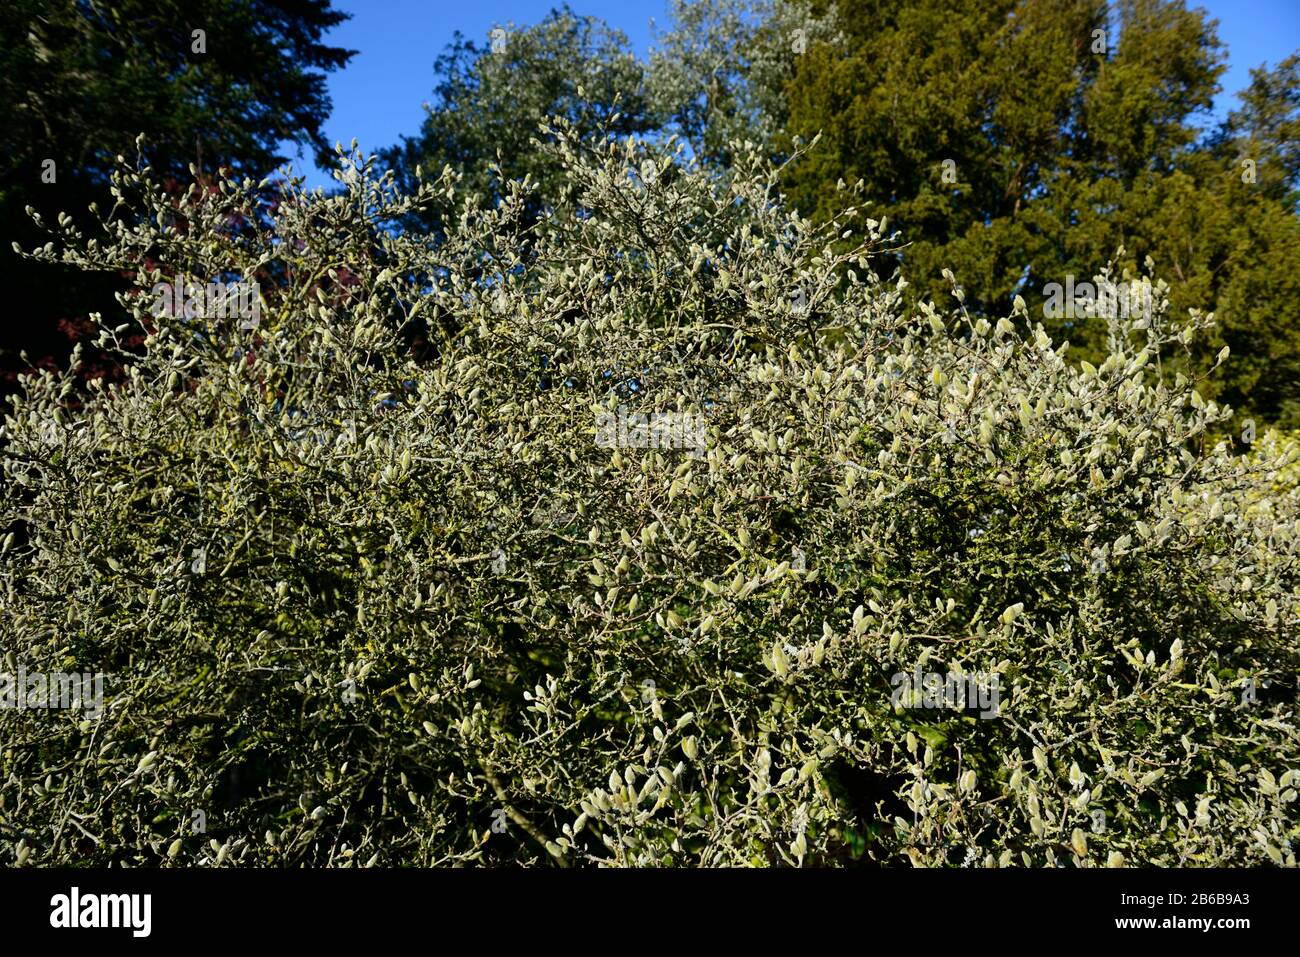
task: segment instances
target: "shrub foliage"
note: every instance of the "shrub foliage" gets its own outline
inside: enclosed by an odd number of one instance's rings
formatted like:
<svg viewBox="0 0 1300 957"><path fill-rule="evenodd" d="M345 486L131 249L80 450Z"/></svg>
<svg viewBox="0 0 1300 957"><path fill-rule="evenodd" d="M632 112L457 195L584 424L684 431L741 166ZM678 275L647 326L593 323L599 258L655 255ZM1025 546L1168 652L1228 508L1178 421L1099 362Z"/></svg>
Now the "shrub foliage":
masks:
<svg viewBox="0 0 1300 957"><path fill-rule="evenodd" d="M953 277L951 301L908 306L899 284L879 282L871 263L892 248L888 226L855 209L815 226L780 202L777 171L738 145L728 178L702 173L676 150L609 138L584 140L560 122L547 139L580 201L536 220L527 182L503 184L499 203L463 202L450 169L406 195L359 154L347 159L342 195L303 194L291 181L272 205L251 181L169 199L140 159L116 173L117 207L92 238L71 225L37 256L136 276L128 305L149 334L124 383L76 392L72 373L29 376L4 421L0 621L7 669L106 673L105 712L0 710L0 856L38 864L425 865L463 863L678 865L908 864L943 865L1295 864L1300 516L1295 492L1273 487L1291 452L1245 458L1206 437L1229 415L1157 358L1191 346L1210 320L1170 316L1160 281L1151 318L1113 321L1104 363L1076 362L1018 307L995 323L968 315ZM262 323L152 315L150 288L176 277L260 277ZM893 694L893 676L915 670L999 675L998 714L914 708ZM703 423L703 450L597 443L598 416L669 413ZM417 210L438 208L447 230L435 240L391 228ZM106 348L133 330L102 330Z"/></svg>

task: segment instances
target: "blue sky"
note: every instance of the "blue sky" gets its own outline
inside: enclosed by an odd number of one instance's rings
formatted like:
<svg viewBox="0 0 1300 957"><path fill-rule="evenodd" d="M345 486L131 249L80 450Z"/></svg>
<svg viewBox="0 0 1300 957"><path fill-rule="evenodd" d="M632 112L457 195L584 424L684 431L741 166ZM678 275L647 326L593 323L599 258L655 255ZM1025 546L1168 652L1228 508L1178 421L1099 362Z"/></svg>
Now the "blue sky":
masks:
<svg viewBox="0 0 1300 957"><path fill-rule="evenodd" d="M327 42L359 51L348 67L329 76L328 84L334 107L324 129L330 142L348 143L354 136L368 153L396 143L402 135L416 134L423 117L423 103L431 98L434 84L433 61L457 31L484 44L494 25L535 23L560 2L541 0L472 0L460 4L439 0L336 0L334 7L351 14L353 18L327 35ZM1249 83L1249 69L1265 62L1273 65L1300 47L1300 0L1202 0L1189 5L1203 7L1219 22L1218 33L1228 50L1228 70L1220 80L1224 88L1215 106L1220 117L1235 104L1234 94ZM597 16L626 33L635 51L644 56L651 44L650 20L667 27L668 0L569 0L576 13ZM333 180L316 169L305 156L293 162L308 173L308 185L333 185Z"/></svg>

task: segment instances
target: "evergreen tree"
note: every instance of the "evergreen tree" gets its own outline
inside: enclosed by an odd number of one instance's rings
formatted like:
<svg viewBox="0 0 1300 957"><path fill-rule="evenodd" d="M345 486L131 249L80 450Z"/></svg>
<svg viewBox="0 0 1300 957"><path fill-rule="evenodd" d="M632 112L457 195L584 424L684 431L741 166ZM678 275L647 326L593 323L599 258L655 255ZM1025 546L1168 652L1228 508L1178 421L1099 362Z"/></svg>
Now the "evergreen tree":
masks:
<svg viewBox="0 0 1300 957"><path fill-rule="evenodd" d="M824 139L785 179L790 198L802 211L824 218L841 202L837 181L859 187L909 242L899 258L918 295L943 295L942 267L952 269L970 310L991 315L1021 294L1051 329L1094 358L1106 350L1107 322L1080 309L1050 310L1049 286L1089 282L1112 261L1115 280L1149 270L1167 276L1175 311L1213 311L1220 325L1202 341L1180 344L1169 358L1191 373L1208 369L1224 344L1243 359L1216 373L1206 390L1252 414L1294 422L1300 330L1294 285L1300 269L1294 189L1297 85L1294 58L1273 72L1259 71L1241 110L1211 136L1203 136L1197 120L1211 107L1224 57L1211 20L1177 0L1124 0L1112 8L1095 0L976 0L958 17L936 0L847 0L836 7L844 43L817 42L800 58L788 90L788 135Z"/></svg>
<svg viewBox="0 0 1300 957"><path fill-rule="evenodd" d="M145 134L150 165L163 175L186 179L191 163L205 176L224 166L258 180L285 161L281 144L295 141L325 163L330 152L320 129L330 109L324 74L346 64L353 52L322 43L324 33L347 18L323 0L115 0L111 3L56 0L10 0L0 8L0 100L9 106L0 136L0 226L6 239L0 252L0 281L11 296L0 342L3 366L10 374L26 366L17 353L25 349L33 361L48 366L66 354L69 345L60 328L75 337L89 330L88 313L112 307L111 291L123 287L117 277L87 277L65 269L23 261L9 248L12 241L28 247L40 234L25 211L28 205L49 220L63 211L81 226L89 225L88 204L98 202L106 214L113 204L107 180L117 154L134 155L137 134Z"/></svg>

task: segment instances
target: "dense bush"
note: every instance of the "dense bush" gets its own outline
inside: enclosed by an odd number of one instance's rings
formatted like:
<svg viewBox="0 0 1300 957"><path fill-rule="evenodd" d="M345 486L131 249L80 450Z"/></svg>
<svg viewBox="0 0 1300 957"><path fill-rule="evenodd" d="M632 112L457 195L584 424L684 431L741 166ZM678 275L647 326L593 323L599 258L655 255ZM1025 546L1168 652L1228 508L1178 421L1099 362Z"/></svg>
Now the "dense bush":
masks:
<svg viewBox="0 0 1300 957"><path fill-rule="evenodd" d="M144 170L124 169L115 182L123 206L143 213L41 253L92 268L135 270L137 318L152 331L126 382L78 396L69 377L29 377L4 423L2 636L10 668L108 672L106 713L0 711L0 856L34 863L403 865L471 862L754 865L867 861L924 865L1295 864L1299 546L1297 495L1272 489L1286 455L1241 457L1206 436L1227 414L1153 357L1189 345L1211 320L1168 316L1159 282L1154 317L1113 322L1106 362L1076 364L1022 309L991 324L955 304L911 309L870 271L889 229L855 212L814 227L778 202L776 172L744 152L725 182L632 141L581 142L561 125L552 144L582 202L525 230L526 184L510 185L496 208L462 207L450 172L406 196L354 156L340 197L286 193L267 208L250 182L172 203ZM268 276L262 325L151 316L149 288L170 276ZM893 675L915 669L998 673L1002 692L997 716L917 709L893 700ZM701 416L706 449L614 447L596 440L602 413ZM428 203L456 211L438 244L388 227Z"/></svg>

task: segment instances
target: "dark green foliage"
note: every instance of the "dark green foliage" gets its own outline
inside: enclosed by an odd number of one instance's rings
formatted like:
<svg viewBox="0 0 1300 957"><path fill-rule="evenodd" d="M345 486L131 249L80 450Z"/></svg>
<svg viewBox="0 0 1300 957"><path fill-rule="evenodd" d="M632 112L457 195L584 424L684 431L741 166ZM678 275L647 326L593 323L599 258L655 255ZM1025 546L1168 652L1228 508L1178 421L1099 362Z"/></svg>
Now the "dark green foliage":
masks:
<svg viewBox="0 0 1300 957"><path fill-rule="evenodd" d="M1239 111L1213 136L1201 138L1195 121L1210 107L1224 57L1212 23L1175 0L1126 0L1110 10L1097 0L986 0L965 4L959 17L937 0L848 0L838 5L845 42L816 44L797 62L797 75L788 87L789 133L824 139L785 179L792 203L823 216L837 204L836 181L858 184L909 242L902 261L919 294L941 294L940 269L953 269L973 310L994 315L1020 293L1040 317L1046 283L1087 282L1109 261L1135 274L1151 267L1169 280L1176 315L1192 309L1215 312L1220 328L1192 351L1186 370L1205 370L1225 342L1240 361L1214 377L1208 389L1244 412L1294 424L1300 411L1297 372L1300 368L1300 223L1297 219L1295 132L1300 94L1295 57L1272 72L1260 70ZM1049 329L1097 357L1105 349L1105 322L1046 317ZM1258 180L1244 184L1241 159L1254 161Z"/></svg>
<svg viewBox="0 0 1300 957"><path fill-rule="evenodd" d="M44 364L66 360L70 339L87 337L86 317L93 311L113 312L111 291L125 287L115 276L90 278L65 269L21 261L9 244L30 245L39 234L24 211L29 204L50 221L61 211L85 225L90 202L112 209L106 182L116 154L132 154L138 133L147 135L151 163L159 174L189 181L191 163L206 177L223 165L258 180L285 161L283 142L295 142L326 163L330 154L320 129L330 109L324 73L344 66L353 52L324 44L323 35L347 17L324 0L119 0L75 3L64 0L13 0L0 5L0 102L6 103L6 120L0 131L0 281L10 296L0 332L0 371L9 374L27 367L19 351ZM103 358L86 375L110 374L115 367ZM55 182L43 182L46 160L54 161ZM196 52L194 30L203 30L205 52Z"/></svg>

